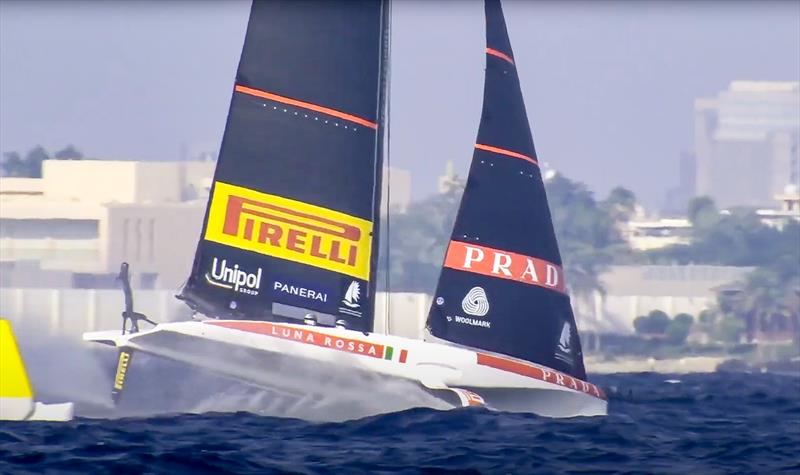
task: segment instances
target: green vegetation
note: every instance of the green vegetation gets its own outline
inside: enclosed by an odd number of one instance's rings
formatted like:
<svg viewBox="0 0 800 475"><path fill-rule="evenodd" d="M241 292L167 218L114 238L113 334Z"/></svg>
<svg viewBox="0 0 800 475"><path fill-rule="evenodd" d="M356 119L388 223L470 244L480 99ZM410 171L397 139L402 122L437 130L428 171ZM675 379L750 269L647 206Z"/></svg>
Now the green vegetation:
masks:
<svg viewBox="0 0 800 475"><path fill-rule="evenodd" d="M694 322L694 318L690 315L683 313L677 315L672 319L664 312L660 310L653 310L646 316L637 317L634 321L634 327L637 334L649 340L654 339L661 340L672 345L681 345L685 343Z"/></svg>
<svg viewBox="0 0 800 475"><path fill-rule="evenodd" d="M42 177L42 162L49 159L70 160L78 160L84 158L81 152L72 145L68 145L67 147L54 153L52 158L43 147L38 146L29 151L24 157L19 152L5 152L0 160L0 168L3 176L13 177L38 178Z"/></svg>

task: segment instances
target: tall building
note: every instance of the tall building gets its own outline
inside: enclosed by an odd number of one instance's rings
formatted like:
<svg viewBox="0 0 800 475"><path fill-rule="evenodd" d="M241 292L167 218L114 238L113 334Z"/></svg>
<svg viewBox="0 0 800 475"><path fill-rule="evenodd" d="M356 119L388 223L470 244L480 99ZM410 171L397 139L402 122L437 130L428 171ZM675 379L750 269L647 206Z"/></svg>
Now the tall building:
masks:
<svg viewBox="0 0 800 475"><path fill-rule="evenodd" d="M768 206L772 204L774 195L781 193L787 185L798 184L800 159L800 82L733 81L727 90L721 91L716 98L700 98L695 101L696 196L706 195L712 197L719 206L725 208L737 206Z"/></svg>

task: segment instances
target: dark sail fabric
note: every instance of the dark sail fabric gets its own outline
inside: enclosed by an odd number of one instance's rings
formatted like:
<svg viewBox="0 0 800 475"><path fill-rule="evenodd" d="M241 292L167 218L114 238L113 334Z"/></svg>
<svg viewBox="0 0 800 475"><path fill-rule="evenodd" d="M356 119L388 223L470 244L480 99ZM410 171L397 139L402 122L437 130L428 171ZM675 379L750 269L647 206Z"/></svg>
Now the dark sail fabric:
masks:
<svg viewBox="0 0 800 475"><path fill-rule="evenodd" d="M301 321L310 313L325 325L344 319L348 328L371 331L373 320L373 278L376 253L381 162L382 104L385 63L384 33L388 23L384 2L373 0L274 0L253 2L213 185L192 271L180 297L198 311L212 317Z"/></svg>
<svg viewBox="0 0 800 475"><path fill-rule="evenodd" d="M486 0L487 47L483 110L477 140L468 178L428 319L428 329L433 336L459 344L490 351L541 364L585 380L582 352L568 295L565 291L562 264L511 49L500 3L495 0Z"/></svg>

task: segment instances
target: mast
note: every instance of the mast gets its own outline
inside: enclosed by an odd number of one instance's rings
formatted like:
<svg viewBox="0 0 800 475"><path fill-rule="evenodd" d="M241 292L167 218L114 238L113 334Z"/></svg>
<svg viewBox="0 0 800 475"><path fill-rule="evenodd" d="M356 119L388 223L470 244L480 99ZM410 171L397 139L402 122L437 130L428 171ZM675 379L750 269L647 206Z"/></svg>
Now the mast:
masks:
<svg viewBox="0 0 800 475"><path fill-rule="evenodd" d="M378 225L375 201L380 199L380 170L382 159L380 136L383 130L386 8L380 0L273 0L253 2L217 167L192 270L180 297L192 308L210 317L304 322L310 315L323 325L344 324L347 328L371 331L374 317L374 279Z"/></svg>
<svg viewBox="0 0 800 475"><path fill-rule="evenodd" d="M380 255L381 206L382 200L384 156L388 157L389 151L388 147L389 121L388 113L389 107L389 85L391 78L390 72L391 34L391 0L381 0L381 30L380 81L377 116L379 117L377 135L375 168L373 194L373 210L372 219L374 228L371 253L372 257L370 273L373 277L368 283L368 292L373 315L378 281L378 266ZM373 316L372 326L368 330L373 330L375 325ZM387 201L387 223L388 221L388 203ZM389 288L385 297L389 298ZM385 318L389 317L386 311ZM386 271L388 276L388 264Z"/></svg>
<svg viewBox="0 0 800 475"><path fill-rule="evenodd" d="M457 344L507 355L536 363L585 379L582 351L569 298L565 290L562 262L557 244L544 186L524 103L515 62L499 0L486 0L486 66L483 107L479 129L466 186L460 205L427 323L428 331L434 336Z"/></svg>

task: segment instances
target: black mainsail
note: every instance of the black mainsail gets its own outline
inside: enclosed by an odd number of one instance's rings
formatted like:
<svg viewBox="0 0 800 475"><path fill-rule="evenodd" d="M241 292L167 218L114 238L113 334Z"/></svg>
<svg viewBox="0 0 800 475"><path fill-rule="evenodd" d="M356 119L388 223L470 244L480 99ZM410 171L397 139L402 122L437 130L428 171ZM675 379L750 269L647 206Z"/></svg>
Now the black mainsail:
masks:
<svg viewBox="0 0 800 475"><path fill-rule="evenodd" d="M458 344L490 351L541 364L581 379L586 378L581 347L569 298L565 291L562 264L524 103L514 59L499 0L485 0L487 48L483 108L477 140L467 181L427 323L428 329L433 336Z"/></svg>
<svg viewBox="0 0 800 475"><path fill-rule="evenodd" d="M300 322L311 313L324 325L343 320L348 328L371 332L373 326L375 266L377 251L381 168L388 15L386 2L374 0L274 0L253 2L216 171L192 271L180 297L194 309L212 317Z"/></svg>

